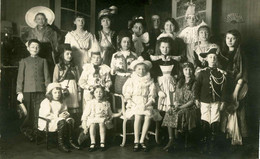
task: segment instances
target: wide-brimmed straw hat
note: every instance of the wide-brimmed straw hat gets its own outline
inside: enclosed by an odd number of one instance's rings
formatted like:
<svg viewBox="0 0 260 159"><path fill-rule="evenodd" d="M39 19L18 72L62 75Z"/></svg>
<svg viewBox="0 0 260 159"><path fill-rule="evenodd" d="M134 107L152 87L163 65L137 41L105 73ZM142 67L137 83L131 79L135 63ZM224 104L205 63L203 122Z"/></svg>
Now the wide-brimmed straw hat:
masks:
<svg viewBox="0 0 260 159"><path fill-rule="evenodd" d="M62 88L60 83L50 83L47 87L46 95L47 94L48 94L55 88Z"/></svg>
<svg viewBox="0 0 260 159"><path fill-rule="evenodd" d="M130 68L134 70L136 66L136 65L141 64L142 64L146 65L149 70L152 68L152 63L150 61L146 60L145 61L141 55L140 57L137 57L139 58L135 60L130 64Z"/></svg>
<svg viewBox="0 0 260 159"><path fill-rule="evenodd" d="M38 13L42 13L46 16L47 20L47 23L51 25L54 21L55 19L55 15L52 10L46 7L42 6L38 6L34 7L28 10L25 16L25 20L28 26L32 27L30 28L34 28L38 25L35 22L35 17Z"/></svg>

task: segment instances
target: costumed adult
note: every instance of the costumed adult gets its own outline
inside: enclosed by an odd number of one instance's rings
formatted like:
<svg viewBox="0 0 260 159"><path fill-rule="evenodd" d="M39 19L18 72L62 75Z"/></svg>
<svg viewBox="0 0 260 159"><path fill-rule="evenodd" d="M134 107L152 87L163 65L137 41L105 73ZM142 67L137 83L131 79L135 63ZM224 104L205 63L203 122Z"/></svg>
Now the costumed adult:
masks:
<svg viewBox="0 0 260 159"><path fill-rule="evenodd" d="M117 36L115 31L111 30L112 21L111 16L113 14L111 14L109 9L104 9L100 11L98 16L99 18L101 28L102 29L98 31L96 36L98 41L101 48L102 55L103 59L103 63L107 65L110 65L112 56L116 51Z"/></svg>
<svg viewBox="0 0 260 159"><path fill-rule="evenodd" d="M80 15L76 15L74 21L75 30L73 30L67 33L65 37L65 43L66 43L70 44L72 49L73 55L74 63L78 65L80 73L81 73L83 69L82 68L85 63L90 63L90 59L91 53L90 49L91 49L93 45L96 40L95 36L92 33L88 32L85 28L85 19L84 17Z"/></svg>
<svg viewBox="0 0 260 159"><path fill-rule="evenodd" d="M247 78L246 59L245 54L240 50L241 36L238 30L231 30L226 33L224 43L221 59L221 64L223 68L227 73L227 100L225 108L222 117L222 123L221 127L222 131L227 133L228 137L232 138L231 143L233 145L242 145L242 137L246 137L248 136L246 120L245 112L246 100L246 96L248 88L247 83Z"/></svg>
<svg viewBox="0 0 260 159"><path fill-rule="evenodd" d="M56 58L57 57L58 41L57 34L50 26L53 22L55 18L55 16L52 10L46 7L42 6L37 6L28 10L25 16L25 18L27 25L32 28L22 36L22 40L27 44L28 40L32 39L36 39L40 41L41 43L41 48L39 54L39 56L46 59L47 60L48 68L50 74L51 80L52 78L53 72L55 64L57 63Z"/></svg>
<svg viewBox="0 0 260 159"><path fill-rule="evenodd" d="M187 26L187 27L182 30L179 35L180 39L181 37L187 45L186 53L187 59L187 60L195 65L195 59L193 51L194 50L194 46L195 44L198 40L197 32L199 27L202 25L206 25L206 24L203 20L198 26L197 23L199 20L197 14L195 10L195 5L192 1L188 3L187 2L188 7L185 14L185 22Z"/></svg>

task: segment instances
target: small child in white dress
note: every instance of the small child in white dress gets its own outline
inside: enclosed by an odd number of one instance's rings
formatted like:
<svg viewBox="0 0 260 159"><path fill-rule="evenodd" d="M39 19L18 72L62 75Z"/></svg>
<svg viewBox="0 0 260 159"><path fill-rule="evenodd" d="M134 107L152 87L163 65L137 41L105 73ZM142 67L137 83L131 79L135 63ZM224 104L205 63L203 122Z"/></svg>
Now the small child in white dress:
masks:
<svg viewBox="0 0 260 159"><path fill-rule="evenodd" d="M113 114L111 109L110 104L106 99L105 101L105 91L103 87L99 85L93 88L93 92L92 93L94 97L94 99L90 100L88 103L88 105L84 111L82 117L82 127L84 131L85 135L87 133L89 128L89 130L91 142L89 149L90 153L96 149L96 140L95 142L96 134L96 126L99 125L100 135L100 145L101 151L105 151L105 144L106 126L106 122L111 121L113 117L118 117L122 114L120 113Z"/></svg>

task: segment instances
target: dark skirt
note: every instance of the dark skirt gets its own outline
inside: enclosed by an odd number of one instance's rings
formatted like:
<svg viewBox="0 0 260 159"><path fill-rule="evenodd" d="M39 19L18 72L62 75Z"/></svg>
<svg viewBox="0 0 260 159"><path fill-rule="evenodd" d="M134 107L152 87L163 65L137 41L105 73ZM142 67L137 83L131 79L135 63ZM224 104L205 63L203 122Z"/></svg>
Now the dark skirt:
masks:
<svg viewBox="0 0 260 159"><path fill-rule="evenodd" d="M166 126L168 127L175 128L180 132L190 131L191 130L196 127L198 122L197 122L199 118L197 114L197 109L196 111L195 105L194 107L188 108L183 109L178 111L179 112L174 112L170 113L170 111L166 112L165 116L163 120L162 126Z"/></svg>

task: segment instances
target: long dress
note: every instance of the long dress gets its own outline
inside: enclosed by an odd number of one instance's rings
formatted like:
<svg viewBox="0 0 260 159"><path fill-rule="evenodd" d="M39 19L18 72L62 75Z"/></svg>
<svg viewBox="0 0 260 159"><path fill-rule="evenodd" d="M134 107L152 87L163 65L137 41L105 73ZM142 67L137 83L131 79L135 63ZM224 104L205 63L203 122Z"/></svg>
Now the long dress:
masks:
<svg viewBox="0 0 260 159"><path fill-rule="evenodd" d="M156 80L158 89L165 93L166 97L164 98L159 97L158 102L158 110L166 112L168 110L173 106L174 100L174 95L176 84L176 76L178 76L179 66L178 62L172 59L166 60L168 61L164 61L161 59L158 60L153 62L153 66L152 71Z"/></svg>
<svg viewBox="0 0 260 159"><path fill-rule="evenodd" d="M93 45L96 39L95 38L90 32L86 31L84 31L84 33L80 35L77 34L76 31L70 31L72 32L68 32L65 37L65 43L67 43L71 45L73 53L73 57L74 63L78 65L79 67L80 73L82 72L83 68L82 68L85 63L89 63L91 55L90 56L90 51L89 51Z"/></svg>
<svg viewBox="0 0 260 159"><path fill-rule="evenodd" d="M226 101L227 109L231 109L235 110L237 117L239 132L243 138L248 136L246 120L245 112L246 102L246 98L240 99L238 103L233 100L232 95L235 88L239 79L243 79L243 85L247 85L247 75L246 62L245 55L241 52L239 46L238 48L231 52L223 52L222 54L221 63L222 67L227 73L227 90ZM231 114L224 113L222 116L221 128L223 132L227 132L227 128L228 116ZM232 141L234 145L235 144L242 144L242 140L240 141Z"/></svg>
<svg viewBox="0 0 260 159"><path fill-rule="evenodd" d="M25 33L22 37L23 41L26 42L29 40L34 39L36 39L40 41L41 43L40 51L38 55L40 55L38 56L44 58L47 60L48 68L50 75L52 81L52 79L54 67L57 62L57 54L58 42L57 33L49 26L47 25L41 28L37 27L36 27L29 30L29 32Z"/></svg>
<svg viewBox="0 0 260 159"><path fill-rule="evenodd" d="M116 43L117 39L116 39L117 37L115 31L110 31L107 35L104 31L100 30L102 31L98 31L98 36L96 36L101 48L103 60L103 64L110 65L113 53L117 52L116 51Z"/></svg>
<svg viewBox="0 0 260 159"><path fill-rule="evenodd" d="M197 113L195 104L193 104L193 105L187 108L184 108L176 112L172 112L168 111L167 112L163 120L162 126L165 126L173 128L177 128L177 130L181 132L193 130L191 129L195 128L198 123L197 121L198 121ZM185 83L182 87L178 87L176 88L175 97L175 101L178 105L182 105L194 100L194 94L195 85L194 81L190 89L189 86L190 85Z"/></svg>

